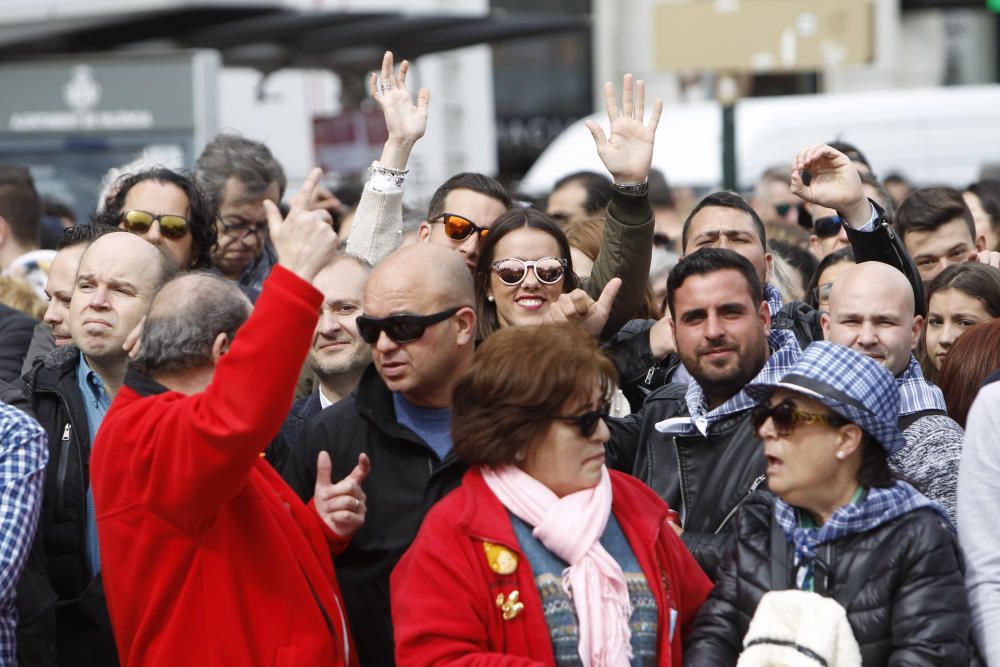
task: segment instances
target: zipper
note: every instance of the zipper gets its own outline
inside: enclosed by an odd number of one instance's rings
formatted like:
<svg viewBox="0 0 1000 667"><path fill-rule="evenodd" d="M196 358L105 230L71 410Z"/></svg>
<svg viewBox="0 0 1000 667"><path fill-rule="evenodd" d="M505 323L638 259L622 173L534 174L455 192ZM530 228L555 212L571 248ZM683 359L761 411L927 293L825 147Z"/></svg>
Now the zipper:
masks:
<svg viewBox="0 0 1000 667"><path fill-rule="evenodd" d="M645 385L649 385L658 367L654 365L654 366L650 367L645 377L644 382Z"/></svg>
<svg viewBox="0 0 1000 667"><path fill-rule="evenodd" d="M719 534L723 528L740 507L756 490L766 479L766 474L762 474L756 478L748 490L732 508L727 514L717 528L715 529L714 534Z"/></svg>
<svg viewBox="0 0 1000 667"><path fill-rule="evenodd" d="M687 507L684 481L685 477L683 473L676 436L672 438L674 444L675 456L678 468L679 484L681 500L681 506L679 514L682 529L686 529L686 507Z"/></svg>
<svg viewBox="0 0 1000 667"><path fill-rule="evenodd" d="M57 516L61 515L64 508L65 500L65 482L68 466L70 436L72 429L70 421L66 422L61 439L59 461L57 466L56 505L55 511Z"/></svg>

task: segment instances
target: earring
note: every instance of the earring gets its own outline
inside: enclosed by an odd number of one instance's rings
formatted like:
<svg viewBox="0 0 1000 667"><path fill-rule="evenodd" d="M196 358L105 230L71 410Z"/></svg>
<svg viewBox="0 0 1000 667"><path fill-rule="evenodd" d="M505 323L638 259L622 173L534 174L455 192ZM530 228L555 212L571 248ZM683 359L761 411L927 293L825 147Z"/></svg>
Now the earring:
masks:
<svg viewBox="0 0 1000 667"><path fill-rule="evenodd" d="M519 463L524 461L526 457L524 450L519 450L515 455L514 457L516 462L520 462Z"/></svg>
<svg viewBox="0 0 1000 667"><path fill-rule="evenodd" d="M494 302L494 296L492 295L488 295L486 299L490 302Z"/></svg>
<svg viewBox="0 0 1000 667"><path fill-rule="evenodd" d="M838 451L835 457L839 460L843 460L846 456L846 454L842 451Z"/></svg>

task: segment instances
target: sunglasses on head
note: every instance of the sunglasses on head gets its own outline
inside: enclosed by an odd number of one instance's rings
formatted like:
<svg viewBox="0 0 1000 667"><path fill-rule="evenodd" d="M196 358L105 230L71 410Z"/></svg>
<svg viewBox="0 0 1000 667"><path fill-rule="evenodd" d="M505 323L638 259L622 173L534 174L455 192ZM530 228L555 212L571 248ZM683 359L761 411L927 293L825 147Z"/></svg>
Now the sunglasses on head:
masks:
<svg viewBox="0 0 1000 667"><path fill-rule="evenodd" d="M509 258L492 262L491 267L501 282L512 287L521 284L526 277L529 268L533 271L536 279L542 284L555 284L563 278L568 264L565 259L546 257L535 261L528 261L515 258Z"/></svg>
<svg viewBox="0 0 1000 667"><path fill-rule="evenodd" d="M610 412L610 403L603 403L601 406L594 410L589 411L579 415L569 416L558 416L554 419L571 422L577 426L582 437L589 438L594 434L600 421L609 418Z"/></svg>
<svg viewBox="0 0 1000 667"><path fill-rule="evenodd" d="M141 210L132 209L122 212L122 224L127 231L138 234L146 234L155 221L159 223L160 231L165 237L175 239L183 238L188 232L188 220L181 216L169 214L157 215Z"/></svg>
<svg viewBox="0 0 1000 667"><path fill-rule="evenodd" d="M444 213L429 222L443 222L446 235L453 240L464 240L470 237L474 233L478 233L481 241L485 239L489 232L488 228L482 227L465 217L456 214Z"/></svg>
<svg viewBox="0 0 1000 667"><path fill-rule="evenodd" d="M459 311L460 306L429 315L398 314L389 316L385 318L374 318L364 315L359 316L356 321L359 334L364 341L369 344L376 344L383 330L389 338L397 343L406 343L415 341L422 337L428 327L451 317Z"/></svg>
<svg viewBox="0 0 1000 667"><path fill-rule="evenodd" d="M765 422L770 418L778 435L783 437L791 434L799 423L821 423L836 427L849 423L845 418L835 415L829 415L806 412L798 409L791 400L786 399L773 406L765 404L758 405L752 410L751 423L754 431L759 433Z"/></svg>
<svg viewBox="0 0 1000 667"><path fill-rule="evenodd" d="M813 233L820 238L830 238L838 235L843 226L843 221L841 217L835 215L815 219L813 225Z"/></svg>

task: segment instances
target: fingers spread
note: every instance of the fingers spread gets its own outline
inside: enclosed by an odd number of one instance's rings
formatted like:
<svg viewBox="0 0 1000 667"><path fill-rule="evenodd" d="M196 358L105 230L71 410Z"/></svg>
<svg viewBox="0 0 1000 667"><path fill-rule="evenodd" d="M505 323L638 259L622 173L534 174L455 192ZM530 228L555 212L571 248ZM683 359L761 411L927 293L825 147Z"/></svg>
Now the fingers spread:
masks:
<svg viewBox="0 0 1000 667"><path fill-rule="evenodd" d="M371 72L369 79L369 94L374 98L379 98L379 93L377 83L377 73Z"/></svg>
<svg viewBox="0 0 1000 667"><path fill-rule="evenodd" d="M646 89L645 82L641 80L636 81L635 112L635 118L641 123L644 116L645 95Z"/></svg>
<svg viewBox="0 0 1000 667"><path fill-rule="evenodd" d="M654 104L648 127L655 132L659 122L663 109L663 100L657 99Z"/></svg>
<svg viewBox="0 0 1000 667"><path fill-rule="evenodd" d="M598 147L600 147L607 143L607 139L603 130L594 122L590 120L586 120L585 125L592 135Z"/></svg>
<svg viewBox="0 0 1000 667"><path fill-rule="evenodd" d="M417 109L421 111L426 114L429 102L430 94L428 88L421 88L418 93Z"/></svg>
<svg viewBox="0 0 1000 667"><path fill-rule="evenodd" d="M633 76L629 73L624 76L623 80L622 115L627 118L631 118L635 117L635 112L633 96Z"/></svg>
<svg viewBox="0 0 1000 667"><path fill-rule="evenodd" d="M393 55L391 51L386 51L383 58L381 73L381 77L383 81L391 81L393 73Z"/></svg>
<svg viewBox="0 0 1000 667"><path fill-rule="evenodd" d="M612 121L620 117L620 113L618 108L613 85L611 82L607 82L604 88L606 107L609 117Z"/></svg>
<svg viewBox="0 0 1000 667"><path fill-rule="evenodd" d="M401 64L399 69L398 74L396 79L397 85L400 89L405 89L405 84L406 78L409 68L409 62L405 59Z"/></svg>

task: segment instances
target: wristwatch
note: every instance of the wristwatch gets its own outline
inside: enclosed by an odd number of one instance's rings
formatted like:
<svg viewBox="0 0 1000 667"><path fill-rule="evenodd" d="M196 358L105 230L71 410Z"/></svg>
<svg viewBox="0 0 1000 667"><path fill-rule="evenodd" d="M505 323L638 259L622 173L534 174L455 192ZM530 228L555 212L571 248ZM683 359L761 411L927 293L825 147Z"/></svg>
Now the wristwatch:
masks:
<svg viewBox="0 0 1000 667"><path fill-rule="evenodd" d="M622 184L616 183L612 183L615 190L623 194L636 196L648 194L648 180L643 180L642 182L636 183L626 183Z"/></svg>

